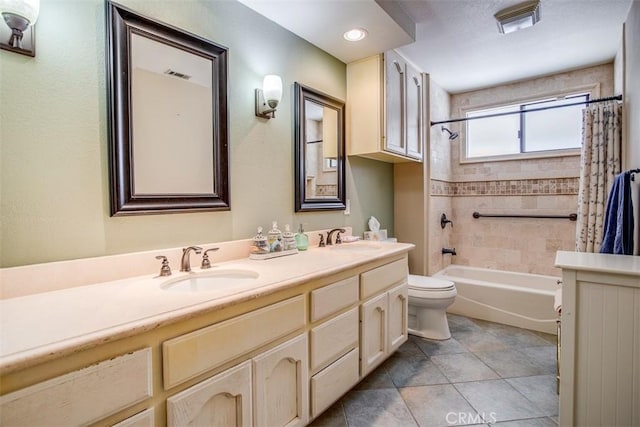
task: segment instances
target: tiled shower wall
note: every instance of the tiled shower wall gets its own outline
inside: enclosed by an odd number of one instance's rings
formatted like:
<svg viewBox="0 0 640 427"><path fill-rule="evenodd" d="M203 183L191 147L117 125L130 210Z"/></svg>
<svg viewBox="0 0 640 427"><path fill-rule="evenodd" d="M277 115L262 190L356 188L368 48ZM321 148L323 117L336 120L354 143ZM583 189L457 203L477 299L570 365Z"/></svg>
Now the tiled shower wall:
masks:
<svg viewBox="0 0 640 427"><path fill-rule="evenodd" d="M447 143L450 154L450 172L444 175L438 168L438 162L431 161L429 233L430 237L430 275L447 264L441 254L434 254L439 243L455 246L457 254L452 263L488 268L539 274L559 275L561 271L553 266L556 250L574 250L575 223L566 219L514 219L472 218L472 212L506 214L567 214L576 212L580 155L550 158L470 163L460 164L460 141L464 137L462 125L451 124L451 130L461 134L460 138L452 142L439 140L435 144ZM461 108L487 105L487 99L494 103L506 103L537 95L543 96L577 87L597 86L593 98L613 96L613 64L602 65L512 84L450 96L450 117L461 117ZM443 234L439 224L440 210L448 213L449 206L454 224L449 236ZM430 148L430 155L441 156L443 152ZM440 132L440 126L434 126L430 135ZM438 217L437 227L433 222Z"/></svg>

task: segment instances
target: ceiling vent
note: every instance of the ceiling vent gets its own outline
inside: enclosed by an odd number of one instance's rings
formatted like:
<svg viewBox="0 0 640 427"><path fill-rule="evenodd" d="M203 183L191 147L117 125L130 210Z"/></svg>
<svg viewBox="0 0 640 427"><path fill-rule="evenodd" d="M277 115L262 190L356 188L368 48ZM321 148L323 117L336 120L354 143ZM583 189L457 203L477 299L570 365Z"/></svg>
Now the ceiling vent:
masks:
<svg viewBox="0 0 640 427"><path fill-rule="evenodd" d="M169 69L168 69L163 73L165 74L176 77L186 80L189 80L192 76L185 74Z"/></svg>
<svg viewBox="0 0 640 427"><path fill-rule="evenodd" d="M540 5L539 0L529 1L509 7L500 11L494 15L497 21L498 28L500 33L506 34L530 27L536 24L540 19Z"/></svg>

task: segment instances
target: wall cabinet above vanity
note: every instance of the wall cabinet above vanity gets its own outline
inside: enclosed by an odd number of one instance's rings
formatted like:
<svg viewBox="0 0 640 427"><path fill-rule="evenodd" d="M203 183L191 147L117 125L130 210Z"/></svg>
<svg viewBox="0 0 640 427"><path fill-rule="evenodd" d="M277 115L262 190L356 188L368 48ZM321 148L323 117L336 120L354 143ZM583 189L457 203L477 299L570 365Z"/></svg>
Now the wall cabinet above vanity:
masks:
<svg viewBox="0 0 640 427"><path fill-rule="evenodd" d="M425 86L422 73L410 64L394 50L347 64L347 102L346 106L347 124L347 155L355 155L392 163L413 161L421 162L423 158L424 140L424 126Z"/></svg>

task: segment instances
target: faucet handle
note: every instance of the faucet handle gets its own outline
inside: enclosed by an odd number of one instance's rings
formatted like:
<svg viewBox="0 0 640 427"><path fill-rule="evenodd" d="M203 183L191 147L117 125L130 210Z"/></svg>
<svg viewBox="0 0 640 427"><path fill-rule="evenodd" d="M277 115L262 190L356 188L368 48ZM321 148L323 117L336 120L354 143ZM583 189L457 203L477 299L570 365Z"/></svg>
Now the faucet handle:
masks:
<svg viewBox="0 0 640 427"><path fill-rule="evenodd" d="M204 251L202 259L201 268L202 269L207 269L211 267L211 264L209 258L208 252L213 251L218 251L219 249L220 248L216 247Z"/></svg>
<svg viewBox="0 0 640 427"><path fill-rule="evenodd" d="M159 255L159 256L154 257L157 259L162 260L162 263L160 272L159 276L163 277L170 276L172 273L166 256Z"/></svg>
<svg viewBox="0 0 640 427"><path fill-rule="evenodd" d="M325 247L324 235L322 234L318 234L320 238L320 240L318 246L319 247Z"/></svg>
<svg viewBox="0 0 640 427"><path fill-rule="evenodd" d="M335 241L335 244L340 244L342 243L341 236L341 231L338 231L337 234Z"/></svg>

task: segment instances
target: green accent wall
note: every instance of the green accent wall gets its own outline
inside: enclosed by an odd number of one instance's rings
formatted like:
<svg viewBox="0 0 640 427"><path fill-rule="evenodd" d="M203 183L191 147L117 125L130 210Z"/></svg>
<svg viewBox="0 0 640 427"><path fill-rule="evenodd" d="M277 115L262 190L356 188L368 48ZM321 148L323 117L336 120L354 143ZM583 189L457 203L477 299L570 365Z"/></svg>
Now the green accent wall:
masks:
<svg viewBox="0 0 640 427"><path fill-rule="evenodd" d="M342 99L346 97L346 68L345 64L234 0L121 0L121 4L144 15L180 28L226 46L229 50L230 167L231 211L115 217L109 217L109 197L105 52L105 3L97 0L42 0L36 31L36 58L0 50L0 266L5 267L247 238L254 235L257 226L268 227L273 219L296 228L302 221L308 230L351 225L357 235L364 231L369 216L375 215L393 236L393 165L359 158L350 158L347 167L347 198L351 200L351 215L345 216L342 211L295 214L293 206L293 85L296 81ZM254 116L254 89L260 87L264 74L278 73L284 80L284 95L275 119L265 121Z"/></svg>

